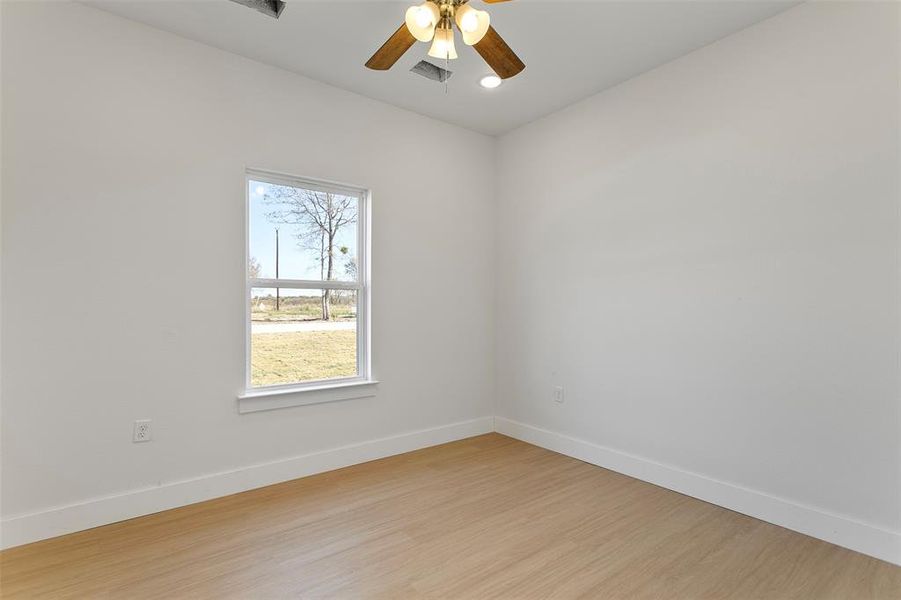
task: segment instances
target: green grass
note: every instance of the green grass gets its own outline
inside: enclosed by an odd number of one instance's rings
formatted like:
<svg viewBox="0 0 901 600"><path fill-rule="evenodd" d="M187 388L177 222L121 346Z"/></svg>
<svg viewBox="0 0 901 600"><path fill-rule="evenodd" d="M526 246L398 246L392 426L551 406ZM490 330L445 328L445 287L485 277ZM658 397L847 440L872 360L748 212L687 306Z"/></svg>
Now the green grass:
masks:
<svg viewBox="0 0 901 600"><path fill-rule="evenodd" d="M352 376L356 375L356 332L352 330L289 332L285 333L260 333L252 335L251 382L254 387L287 384L310 380Z"/></svg>

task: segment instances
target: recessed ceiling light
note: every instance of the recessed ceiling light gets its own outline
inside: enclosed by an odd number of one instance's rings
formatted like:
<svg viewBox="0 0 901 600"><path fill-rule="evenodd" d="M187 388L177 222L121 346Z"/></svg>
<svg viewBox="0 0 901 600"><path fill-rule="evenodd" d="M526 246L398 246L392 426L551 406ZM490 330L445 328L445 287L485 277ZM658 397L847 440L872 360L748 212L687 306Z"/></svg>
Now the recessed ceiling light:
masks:
<svg viewBox="0 0 901 600"><path fill-rule="evenodd" d="M496 75L486 75L480 79L480 85L484 88L492 89L498 87L502 82L501 78Z"/></svg>

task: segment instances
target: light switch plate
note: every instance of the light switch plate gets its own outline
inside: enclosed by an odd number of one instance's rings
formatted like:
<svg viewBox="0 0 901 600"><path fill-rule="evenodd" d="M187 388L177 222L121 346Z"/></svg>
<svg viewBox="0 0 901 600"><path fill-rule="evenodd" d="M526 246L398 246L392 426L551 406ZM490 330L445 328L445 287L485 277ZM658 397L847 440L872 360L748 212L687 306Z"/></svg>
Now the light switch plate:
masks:
<svg viewBox="0 0 901 600"><path fill-rule="evenodd" d="M554 386L553 396L554 402L559 404L564 402L565 398L565 391L563 386Z"/></svg>

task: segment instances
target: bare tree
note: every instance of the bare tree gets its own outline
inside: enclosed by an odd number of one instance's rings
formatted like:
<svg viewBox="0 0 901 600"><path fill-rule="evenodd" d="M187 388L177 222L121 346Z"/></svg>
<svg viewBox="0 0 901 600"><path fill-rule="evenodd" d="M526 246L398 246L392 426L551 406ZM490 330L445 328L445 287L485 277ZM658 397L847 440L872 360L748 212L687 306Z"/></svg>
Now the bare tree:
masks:
<svg viewBox="0 0 901 600"><path fill-rule="evenodd" d="M249 277L255 279L260 278L261 276L262 269L261 265L258 260L254 257L250 257L248 265Z"/></svg>
<svg viewBox="0 0 901 600"><path fill-rule="evenodd" d="M299 247L318 254L321 279L332 280L335 274L337 249L335 245L338 234L343 227L356 222L357 216L355 198L326 192L315 191L283 186L271 186L271 194L266 195L264 202L273 210L266 215L272 222L298 226L297 240ZM330 320L331 290L323 290L321 302L323 320Z"/></svg>

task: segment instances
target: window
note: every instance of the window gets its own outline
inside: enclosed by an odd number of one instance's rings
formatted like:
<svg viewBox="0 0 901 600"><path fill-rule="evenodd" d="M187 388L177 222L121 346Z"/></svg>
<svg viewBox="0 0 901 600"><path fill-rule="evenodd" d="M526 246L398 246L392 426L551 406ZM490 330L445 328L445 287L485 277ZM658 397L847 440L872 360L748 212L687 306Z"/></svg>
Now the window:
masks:
<svg viewBox="0 0 901 600"><path fill-rule="evenodd" d="M370 383L369 363L368 204L368 193L362 189L258 171L248 171L246 176L247 212L247 364L245 397L353 386Z"/></svg>

